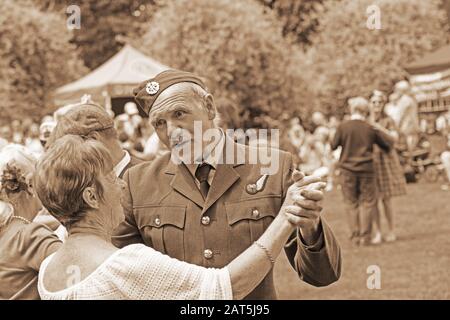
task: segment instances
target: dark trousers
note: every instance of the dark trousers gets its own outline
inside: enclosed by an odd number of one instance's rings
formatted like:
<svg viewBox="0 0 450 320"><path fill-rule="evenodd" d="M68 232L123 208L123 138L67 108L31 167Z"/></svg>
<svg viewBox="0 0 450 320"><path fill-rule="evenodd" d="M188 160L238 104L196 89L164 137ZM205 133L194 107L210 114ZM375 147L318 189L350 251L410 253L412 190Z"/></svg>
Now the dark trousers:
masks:
<svg viewBox="0 0 450 320"><path fill-rule="evenodd" d="M347 171L341 173L341 183L342 191L347 209L348 221L352 238L359 238L365 241L369 241L371 234L371 221L377 206L377 192L375 178L374 176L360 176Z"/></svg>

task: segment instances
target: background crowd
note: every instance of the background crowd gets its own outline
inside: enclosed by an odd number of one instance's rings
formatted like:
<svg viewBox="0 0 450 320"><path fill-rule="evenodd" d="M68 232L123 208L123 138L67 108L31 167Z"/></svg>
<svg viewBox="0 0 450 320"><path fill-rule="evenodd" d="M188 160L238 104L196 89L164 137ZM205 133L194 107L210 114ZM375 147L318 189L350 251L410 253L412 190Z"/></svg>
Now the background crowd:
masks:
<svg viewBox="0 0 450 320"><path fill-rule="evenodd" d="M404 65L449 43L450 1L444 0L423 1L417 0L340 0L259 0L231 1L187 0L177 1L155 0L87 0L78 2L81 14L81 29L67 29L67 4L61 1L45 0L1 1L0 42L0 152L11 150L11 144L18 144L38 159L44 154L46 144L59 119L76 104L55 103L54 93L56 89L95 70L126 45L132 45L141 52L173 68L195 72L206 80L220 112L223 128L257 128L280 129L279 148L290 152L293 156L296 167L307 174L322 177L330 194L337 190L348 208L357 207L366 200L364 195L351 200L351 192L364 192L349 186L352 180L342 172L342 146L334 145L336 134L343 123L357 119L391 136L389 151L372 145L367 150L371 155L377 189L375 205L371 204L366 222L348 222L350 243L362 245L396 241L399 237L396 200L391 199L399 196L412 197L406 183L416 183L421 189L424 182L437 183L438 191L446 194L450 187L450 111L447 107L428 114L421 111L414 85ZM113 120L116 132L111 141L111 146L126 150L137 159L151 161L168 151L131 98L112 109L101 94L95 97L83 96L81 102L95 101L104 106ZM381 29L368 29L367 24L367 8L373 5L380 7ZM41 216L42 221L56 230L60 225ZM354 238L353 232L357 229L357 234L371 232L367 239ZM58 237L65 238L64 230L58 230ZM385 231L381 224L385 217L387 224ZM9 209L0 202L0 211ZM358 109L356 118L351 109ZM9 173L2 167L2 176Z"/></svg>

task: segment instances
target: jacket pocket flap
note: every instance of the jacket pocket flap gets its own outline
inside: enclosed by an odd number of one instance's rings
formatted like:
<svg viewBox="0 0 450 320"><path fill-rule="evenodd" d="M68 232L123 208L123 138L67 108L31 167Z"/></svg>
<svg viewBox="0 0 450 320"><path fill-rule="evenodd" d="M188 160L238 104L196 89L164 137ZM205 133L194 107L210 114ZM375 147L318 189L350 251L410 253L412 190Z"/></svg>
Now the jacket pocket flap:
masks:
<svg viewBox="0 0 450 320"><path fill-rule="evenodd" d="M169 225L172 225L178 228L183 229L185 224L186 212L186 206L146 206L144 207L138 207L134 208L136 220L140 228L147 226L158 228Z"/></svg>
<svg viewBox="0 0 450 320"><path fill-rule="evenodd" d="M258 220L263 218L269 216L275 217L280 209L281 199L281 195L277 196L273 196L261 198L253 199L246 199L235 202L230 202L225 204L226 213L229 225L232 225L237 222L241 220Z"/></svg>

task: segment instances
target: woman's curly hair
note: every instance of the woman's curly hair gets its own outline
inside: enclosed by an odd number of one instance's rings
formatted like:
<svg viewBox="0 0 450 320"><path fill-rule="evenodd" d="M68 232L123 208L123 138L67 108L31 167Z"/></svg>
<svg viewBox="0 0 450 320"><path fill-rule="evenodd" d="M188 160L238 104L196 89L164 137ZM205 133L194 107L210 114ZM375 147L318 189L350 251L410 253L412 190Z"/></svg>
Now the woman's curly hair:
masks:
<svg viewBox="0 0 450 320"><path fill-rule="evenodd" d="M28 168L33 171L36 160L28 152L19 146L15 145L10 145L5 147L0 154L0 200L7 202L10 202L10 196L13 194L18 194L21 192L25 192L30 195L32 194L27 180L27 177L30 172L26 172Z"/></svg>

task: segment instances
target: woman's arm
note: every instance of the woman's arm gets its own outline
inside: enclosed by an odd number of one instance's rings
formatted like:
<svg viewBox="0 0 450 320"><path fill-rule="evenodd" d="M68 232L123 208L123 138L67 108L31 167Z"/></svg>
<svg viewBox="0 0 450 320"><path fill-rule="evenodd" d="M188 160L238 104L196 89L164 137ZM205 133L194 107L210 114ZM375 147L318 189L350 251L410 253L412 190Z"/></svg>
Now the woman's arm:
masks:
<svg viewBox="0 0 450 320"><path fill-rule="evenodd" d="M242 299L250 293L264 278L273 266L274 261L281 251L295 228L287 219L285 212L280 212L261 237L256 241L260 246L253 244L227 265L228 270L230 275L231 285L233 293L233 299ZM294 209L298 207L283 207L281 211Z"/></svg>
<svg viewBox="0 0 450 320"><path fill-rule="evenodd" d="M299 182L294 183L288 190L286 198L277 216L264 233L257 241L257 243L252 245L227 265L228 270L230 274L231 283L234 299L241 299L248 295L264 278L273 267L274 261L277 258L296 226L292 221L297 221L297 217L303 209L297 205L293 205L297 199L301 199L300 190L305 188L315 190L319 190L324 188L326 184L324 182L320 182L320 178L312 177L307 177L311 180L301 188ZM307 200L312 201L312 199Z"/></svg>

